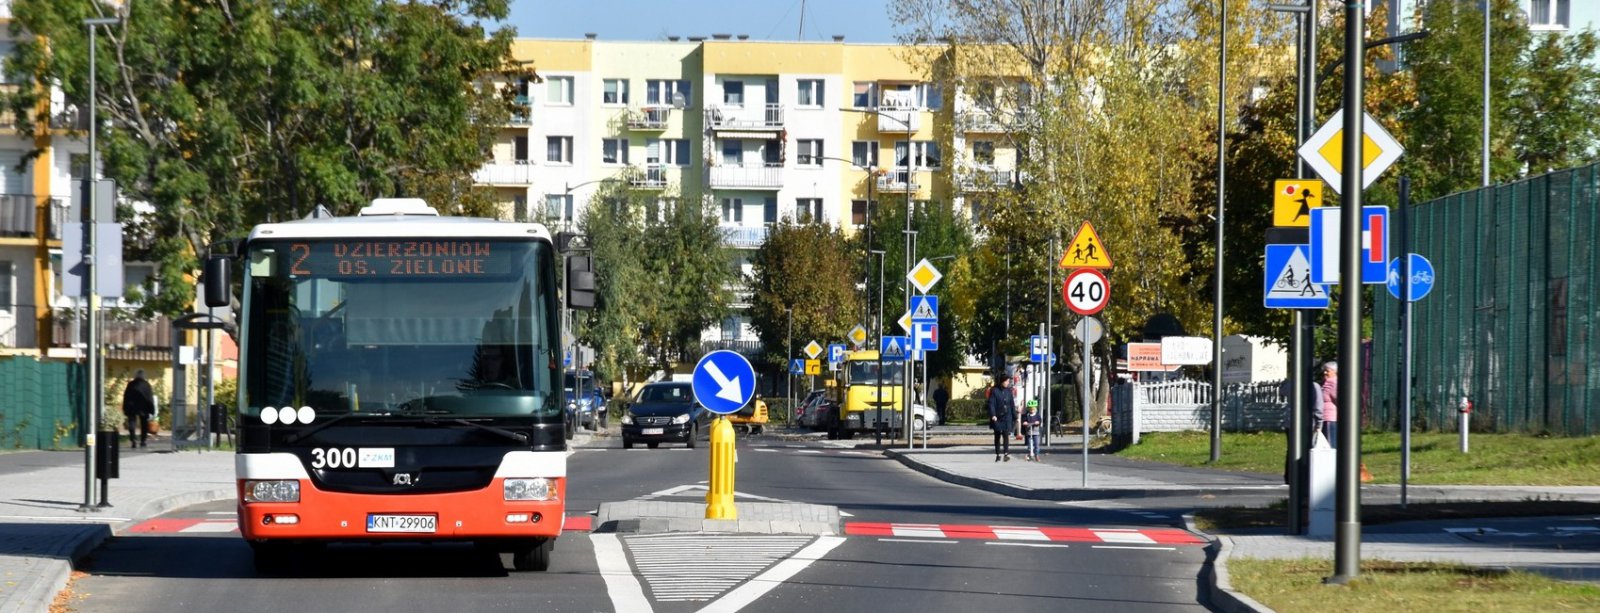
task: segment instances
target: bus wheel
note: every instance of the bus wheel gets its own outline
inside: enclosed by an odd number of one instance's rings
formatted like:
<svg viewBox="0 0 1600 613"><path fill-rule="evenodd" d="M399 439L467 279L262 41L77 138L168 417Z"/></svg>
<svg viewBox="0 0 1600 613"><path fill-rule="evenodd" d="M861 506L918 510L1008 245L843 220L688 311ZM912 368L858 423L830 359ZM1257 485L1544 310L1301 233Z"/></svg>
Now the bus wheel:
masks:
<svg viewBox="0 0 1600 613"><path fill-rule="evenodd" d="M525 572L530 571L547 571L550 564L551 542L547 540L541 540L535 544L520 546L513 551L512 556L514 570Z"/></svg>

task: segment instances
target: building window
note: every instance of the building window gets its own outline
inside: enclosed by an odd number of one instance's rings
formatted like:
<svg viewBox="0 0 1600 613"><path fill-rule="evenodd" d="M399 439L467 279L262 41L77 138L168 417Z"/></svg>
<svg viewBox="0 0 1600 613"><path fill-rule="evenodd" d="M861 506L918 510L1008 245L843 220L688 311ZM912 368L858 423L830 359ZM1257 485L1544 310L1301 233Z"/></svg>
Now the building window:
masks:
<svg viewBox="0 0 1600 613"><path fill-rule="evenodd" d="M545 217L547 221L573 221L573 197L569 194L546 194Z"/></svg>
<svg viewBox="0 0 1600 613"><path fill-rule="evenodd" d="M867 224L871 213L877 209L875 201L870 208L867 200L852 200L851 205L851 210L852 224L858 227L862 227Z"/></svg>
<svg viewBox="0 0 1600 613"><path fill-rule="evenodd" d="M609 139L602 139L602 161L604 164L621 165L625 165L629 163L628 151L628 141L625 139Z"/></svg>
<svg viewBox="0 0 1600 613"><path fill-rule="evenodd" d="M547 139L547 161L552 163L569 164L572 162L572 137L568 136L549 136Z"/></svg>
<svg viewBox="0 0 1600 613"><path fill-rule="evenodd" d="M853 96L852 103L855 108L872 108L877 106L877 94L878 88L876 82L855 82L853 85Z"/></svg>
<svg viewBox="0 0 1600 613"><path fill-rule="evenodd" d="M795 202L795 207L794 220L798 223L820 223L824 221L823 214L823 200L820 198L798 198Z"/></svg>
<svg viewBox="0 0 1600 613"><path fill-rule="evenodd" d="M10 261L0 261L0 312L15 312L14 269L14 263Z"/></svg>
<svg viewBox="0 0 1600 613"><path fill-rule="evenodd" d="M798 82L798 92L797 105L804 107L821 107L824 103L824 81L820 79L803 79Z"/></svg>
<svg viewBox="0 0 1600 613"><path fill-rule="evenodd" d="M623 79L605 79L603 82L603 94L602 103L608 105L627 105L629 102L628 89L628 82Z"/></svg>
<svg viewBox="0 0 1600 613"><path fill-rule="evenodd" d="M723 84L724 104L731 106L742 106L744 102L744 83L741 81L725 81Z"/></svg>
<svg viewBox="0 0 1600 613"><path fill-rule="evenodd" d="M994 149L994 142L986 140L978 140L972 142L972 156L975 163L985 165L993 165L995 160Z"/></svg>
<svg viewBox="0 0 1600 613"><path fill-rule="evenodd" d="M742 223L743 211L743 204L741 198L724 198L722 201L722 222L730 224L737 224Z"/></svg>
<svg viewBox="0 0 1600 613"><path fill-rule="evenodd" d="M859 167L866 168L876 168L878 163L880 146L878 142L874 141L854 141L852 144L852 163Z"/></svg>
<svg viewBox="0 0 1600 613"><path fill-rule="evenodd" d="M573 104L573 77L569 76L547 77L547 104L569 106Z"/></svg>
<svg viewBox="0 0 1600 613"><path fill-rule="evenodd" d="M799 139L798 144L797 161L799 165L806 166L815 166L819 167L822 165L823 147L823 141L819 139Z"/></svg>
<svg viewBox="0 0 1600 613"><path fill-rule="evenodd" d="M939 85L931 83L920 83L917 88L917 103L923 108L929 110L937 110L943 108L942 91Z"/></svg>
<svg viewBox="0 0 1600 613"><path fill-rule="evenodd" d="M782 167L784 160L783 145L782 141L776 140L768 140L763 143L762 152L763 164L767 167Z"/></svg>
<svg viewBox="0 0 1600 613"><path fill-rule="evenodd" d="M777 222L778 218L778 210L777 199L774 197L766 197L763 201L763 222L766 224L773 224Z"/></svg>
<svg viewBox="0 0 1600 613"><path fill-rule="evenodd" d="M974 198L968 198L967 203L969 214L969 219L972 224L978 225L986 221L988 205L984 201Z"/></svg>
<svg viewBox="0 0 1600 613"><path fill-rule="evenodd" d="M530 163L529 141L527 136L516 136L513 140L514 155L513 156L514 162L518 164L526 164Z"/></svg>
<svg viewBox="0 0 1600 613"><path fill-rule="evenodd" d="M531 222L529 213L527 199L525 195L519 195L513 197L513 219L518 222Z"/></svg>
<svg viewBox="0 0 1600 613"><path fill-rule="evenodd" d="M646 103L655 106L671 106L675 105L685 107L691 106L692 98L690 94L691 90L690 82L686 80L647 80L647 94ZM682 104L677 104L680 98Z"/></svg>
<svg viewBox="0 0 1600 613"><path fill-rule="evenodd" d="M664 139L665 153L663 158L667 163L679 166L688 166L690 163L690 144L688 139Z"/></svg>
<svg viewBox="0 0 1600 613"><path fill-rule="evenodd" d="M737 166L742 165L743 159L743 145L742 141L734 140L728 140L723 142L722 151L722 165L729 166Z"/></svg>
<svg viewBox="0 0 1600 613"><path fill-rule="evenodd" d="M1530 0L1529 11L1529 26L1535 29L1567 29L1571 26L1570 13L1570 0Z"/></svg>
<svg viewBox="0 0 1600 613"><path fill-rule="evenodd" d="M941 167L941 160L939 143L931 141L913 141L913 163L917 169L937 169Z"/></svg>
<svg viewBox="0 0 1600 613"><path fill-rule="evenodd" d="M722 340L727 341L735 341L740 339L741 323L738 317L728 317L722 321Z"/></svg>

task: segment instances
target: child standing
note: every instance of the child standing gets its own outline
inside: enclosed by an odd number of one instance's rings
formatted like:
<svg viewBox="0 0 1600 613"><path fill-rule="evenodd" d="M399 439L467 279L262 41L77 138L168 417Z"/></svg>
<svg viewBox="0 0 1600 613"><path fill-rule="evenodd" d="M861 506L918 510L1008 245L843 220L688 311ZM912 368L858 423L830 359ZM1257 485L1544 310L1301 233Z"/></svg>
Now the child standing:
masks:
<svg viewBox="0 0 1600 613"><path fill-rule="evenodd" d="M1021 419L1021 432L1026 440L1027 448L1027 461L1038 461L1040 430L1042 423L1041 417L1038 412L1038 401L1030 399L1026 403L1026 410Z"/></svg>

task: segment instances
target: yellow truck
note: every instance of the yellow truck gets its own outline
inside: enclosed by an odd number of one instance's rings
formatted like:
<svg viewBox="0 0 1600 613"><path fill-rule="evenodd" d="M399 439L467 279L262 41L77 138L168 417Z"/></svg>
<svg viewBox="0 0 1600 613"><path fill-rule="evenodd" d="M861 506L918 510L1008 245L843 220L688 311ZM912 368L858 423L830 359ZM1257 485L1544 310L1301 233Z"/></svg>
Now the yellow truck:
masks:
<svg viewBox="0 0 1600 613"><path fill-rule="evenodd" d="M836 412L828 419L829 438L849 438L856 433L873 433L881 427L887 433L897 432L903 423L905 363L898 361L880 361L878 351L857 351L847 353L841 368L840 384L834 388Z"/></svg>

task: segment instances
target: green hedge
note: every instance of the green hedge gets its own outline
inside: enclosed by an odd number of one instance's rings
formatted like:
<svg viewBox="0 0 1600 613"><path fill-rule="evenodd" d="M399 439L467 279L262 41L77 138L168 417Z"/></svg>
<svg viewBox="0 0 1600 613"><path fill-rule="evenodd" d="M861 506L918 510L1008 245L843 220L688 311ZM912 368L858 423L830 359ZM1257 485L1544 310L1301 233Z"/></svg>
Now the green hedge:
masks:
<svg viewBox="0 0 1600 613"><path fill-rule="evenodd" d="M965 423L969 424L980 423L988 423L987 399L951 399L946 408L946 416L945 423L954 424Z"/></svg>

